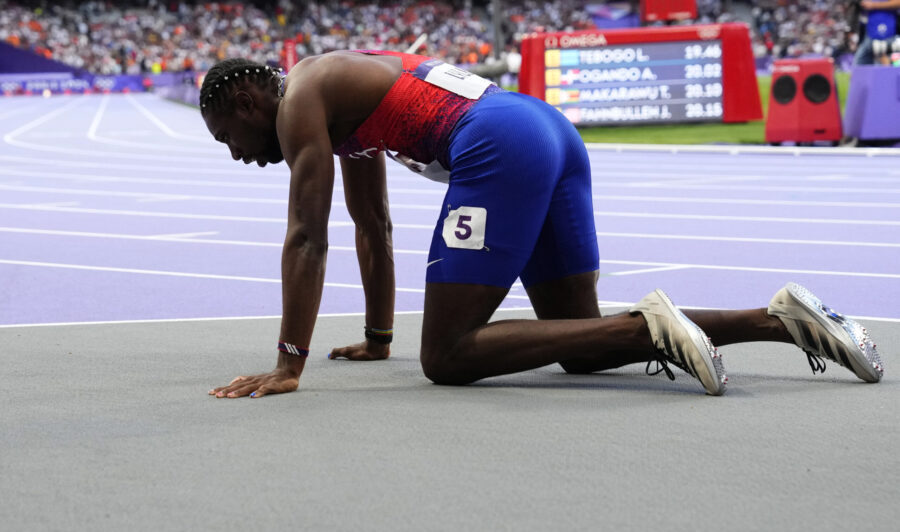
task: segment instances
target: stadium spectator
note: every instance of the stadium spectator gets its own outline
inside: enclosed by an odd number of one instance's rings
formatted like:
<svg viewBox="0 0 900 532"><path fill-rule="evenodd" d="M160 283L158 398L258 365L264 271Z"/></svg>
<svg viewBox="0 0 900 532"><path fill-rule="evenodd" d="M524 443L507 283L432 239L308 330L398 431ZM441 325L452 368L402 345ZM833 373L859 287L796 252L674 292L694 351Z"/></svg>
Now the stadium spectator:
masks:
<svg viewBox="0 0 900 532"><path fill-rule="evenodd" d="M798 57L810 54L835 58L851 50L854 44L852 27L848 15L849 7L846 2L818 0L753 0L752 14L755 37L755 52L757 56L770 55L777 58Z"/></svg>
<svg viewBox="0 0 900 532"><path fill-rule="evenodd" d="M870 65L875 63L877 59L887 62L888 42L893 40L897 36L896 25L900 0L863 0L860 4L861 13L859 18L860 30L860 42L854 56L854 65Z"/></svg>
<svg viewBox="0 0 900 532"><path fill-rule="evenodd" d="M233 2L225 3L161 2L151 0L144 2L118 3L94 1L63 3L34 8L23 3L0 0L0 39L78 68L102 74L115 74L183 70L192 68L206 70L222 58L239 56L264 64L278 64L281 58L283 40L295 38L299 58L339 49L406 49L422 34L430 35L424 52L458 63L482 61L493 49L492 27L483 11L476 12L461 2L419 2L404 0L385 6L375 2L326 1L299 5L283 0L262 9L250 3ZM553 21L571 17L577 3L570 0L542 4ZM535 16L542 19L542 9L535 8Z"/></svg>
<svg viewBox="0 0 900 532"><path fill-rule="evenodd" d="M415 0L397 0L389 4L371 1L331 0L303 3L289 1L208 3L184 0L171 2L152 0L39 3L22 0L0 0L0 39L78 68L101 74L131 74L198 69L203 72L225 57L243 57L263 64L278 65L284 56L283 40L294 39L298 59L340 49L363 49L406 50L421 34L428 34L428 41L417 51L457 64L481 63L494 52L495 43L488 2ZM756 56L793 57L811 54L834 57L857 49L848 3L835 0L732 0L732 4L750 4ZM504 7L505 49L516 48L524 36L535 31L570 31L595 28L588 6L601 0L506 1ZM735 21L733 13L724 11L722 0L698 0L698 23Z"/></svg>

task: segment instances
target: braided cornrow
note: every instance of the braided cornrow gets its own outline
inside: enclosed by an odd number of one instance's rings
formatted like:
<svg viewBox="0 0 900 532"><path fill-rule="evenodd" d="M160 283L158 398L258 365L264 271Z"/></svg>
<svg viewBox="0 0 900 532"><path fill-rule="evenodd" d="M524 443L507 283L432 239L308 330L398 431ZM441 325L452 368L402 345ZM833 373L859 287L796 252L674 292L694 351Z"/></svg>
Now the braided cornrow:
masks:
<svg viewBox="0 0 900 532"><path fill-rule="evenodd" d="M241 58L231 58L219 62L210 69L204 78L200 94L200 105L202 113L221 109L231 102L234 87L242 80L247 80L262 88L272 87L277 91L280 81L280 69L276 69Z"/></svg>

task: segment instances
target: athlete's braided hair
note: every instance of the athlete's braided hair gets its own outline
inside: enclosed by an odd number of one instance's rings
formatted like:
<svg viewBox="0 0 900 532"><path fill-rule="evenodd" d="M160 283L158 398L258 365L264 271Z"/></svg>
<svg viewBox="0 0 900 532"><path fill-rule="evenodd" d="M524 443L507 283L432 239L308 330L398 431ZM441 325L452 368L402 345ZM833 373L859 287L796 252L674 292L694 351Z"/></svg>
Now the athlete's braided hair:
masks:
<svg viewBox="0 0 900 532"><path fill-rule="evenodd" d="M231 104L234 89L245 80L263 89L271 88L277 91L281 80L280 70L263 65L241 58L230 58L222 61L213 66L206 75L201 88L200 99L201 113L205 114L214 110L220 110Z"/></svg>

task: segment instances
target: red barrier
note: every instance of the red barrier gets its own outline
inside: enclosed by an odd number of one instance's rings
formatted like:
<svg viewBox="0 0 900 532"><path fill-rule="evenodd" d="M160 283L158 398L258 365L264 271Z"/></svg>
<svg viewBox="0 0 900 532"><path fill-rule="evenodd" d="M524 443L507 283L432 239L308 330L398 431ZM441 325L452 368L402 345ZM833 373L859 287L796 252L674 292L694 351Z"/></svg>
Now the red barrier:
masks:
<svg viewBox="0 0 900 532"><path fill-rule="evenodd" d="M641 18L642 22L649 22L679 20L696 19L698 13L696 0L641 0L640 6Z"/></svg>
<svg viewBox="0 0 900 532"><path fill-rule="evenodd" d="M535 34L525 38L522 45L523 60L519 80L519 91L548 101L577 124L721 121L738 122L763 119L748 26L738 23L724 24L662 27Z"/></svg>

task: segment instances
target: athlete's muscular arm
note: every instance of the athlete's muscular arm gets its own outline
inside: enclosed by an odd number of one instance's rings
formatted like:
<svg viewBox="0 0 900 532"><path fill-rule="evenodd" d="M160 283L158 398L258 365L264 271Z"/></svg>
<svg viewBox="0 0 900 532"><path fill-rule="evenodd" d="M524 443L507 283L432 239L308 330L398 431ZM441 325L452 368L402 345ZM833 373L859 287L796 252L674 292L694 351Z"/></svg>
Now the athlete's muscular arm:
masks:
<svg viewBox="0 0 900 532"><path fill-rule="evenodd" d="M384 154L379 152L374 158L355 158L341 157L341 164L347 208L356 226L356 247L366 302L366 325L377 329L392 329L395 295L395 282L392 239L392 228L388 203ZM357 344L332 350L331 358L346 358L352 360L380 360L390 356L390 345L367 340Z"/></svg>
<svg viewBox="0 0 900 532"><path fill-rule="evenodd" d="M327 247L327 227L333 189L334 165L328 129L327 109L324 98L324 84L321 69L310 69L309 75L293 77L293 87L281 101L276 124L283 155L291 173L288 207L288 221L282 256L282 285L283 307L280 341L305 348L309 346L323 290ZM249 377L239 377L228 386L214 391L220 397L262 396L267 394L289 392L297 389L306 358L279 351L276 368L270 373Z"/></svg>

